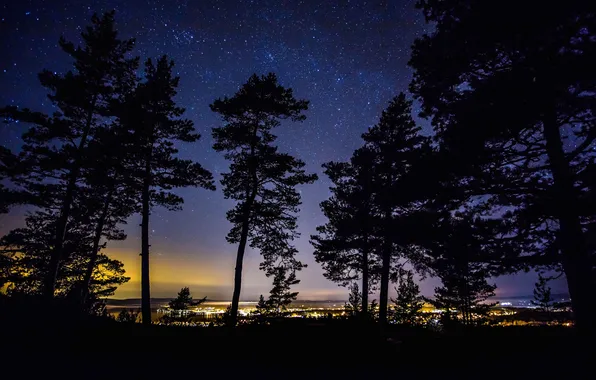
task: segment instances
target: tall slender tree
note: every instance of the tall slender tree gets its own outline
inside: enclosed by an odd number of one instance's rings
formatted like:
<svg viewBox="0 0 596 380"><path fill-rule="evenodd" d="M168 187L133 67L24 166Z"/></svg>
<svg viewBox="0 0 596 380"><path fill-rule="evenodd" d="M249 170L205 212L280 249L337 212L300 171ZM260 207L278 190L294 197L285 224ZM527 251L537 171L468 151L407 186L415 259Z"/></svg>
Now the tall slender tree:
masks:
<svg viewBox="0 0 596 380"><path fill-rule="evenodd" d="M175 63L162 55L155 64L150 58L145 64L145 81L140 83L125 105L124 111L118 115L121 122L129 132L129 149L132 156L138 158L134 176L137 186L142 219L141 226L142 247L141 252L142 323L151 324L149 265L149 221L151 210L154 206L163 206L170 210L179 210L184 199L170 190L175 188L193 186L201 187L210 190L215 190L212 174L198 163L177 157L178 150L174 142L196 142L201 136L195 132L192 120L181 118L186 109L177 106L174 99L180 78L172 75L172 69Z"/></svg>
<svg viewBox="0 0 596 380"><path fill-rule="evenodd" d="M407 255L408 251L398 247L404 247L400 243L406 240L403 236L408 235L407 224L401 222L411 212L411 208L416 206L413 202L416 189L400 186L402 180L407 177L413 164L417 162L427 153L430 148L428 139L420 134L420 129L413 120L411 113L411 101L407 99L404 93L400 93L390 103L387 109L383 111L379 122L362 135L365 144L363 148L369 150L373 156L374 191L375 208L378 212L377 233L382 242L380 251L381 261L379 320L382 325L386 324L389 286L392 262L394 258Z"/></svg>
<svg viewBox="0 0 596 380"><path fill-rule="evenodd" d="M317 262L322 264L325 277L343 286L347 285L360 278L362 286L361 311L365 316L368 311L368 296L379 279L380 265L378 258L378 241L375 237L374 224L376 216L373 199L373 156L366 148L356 151L349 162L345 163L330 162L323 165L326 174L332 182L331 197L321 203L321 208L328 221L325 225L317 227L318 235L311 235L311 242L315 249L314 255Z"/></svg>
<svg viewBox="0 0 596 380"><path fill-rule="evenodd" d="M560 265L566 276L577 328L592 332L596 325L593 297L595 252L591 247L587 232L595 214L592 179L596 134L594 112L596 108L595 72L592 68L596 59L596 10L592 2L570 2L563 4L548 4L535 0L525 2L466 0L425 0L417 2L427 20L435 25L433 32L415 41L410 65L415 69L411 90L422 104L423 115L431 117L443 151L448 152L453 163L450 170L461 178L456 184L462 194L462 202L472 197L511 222L511 232L502 236L504 241L516 238L521 246L519 259L502 261L504 271L522 261L527 265Z"/></svg>
<svg viewBox="0 0 596 380"><path fill-rule="evenodd" d="M237 200L237 205L226 214L233 226L227 237L229 243L238 244L231 311L231 325L236 324L241 289L243 261L247 243L252 247L260 250L265 259L261 268L271 273L279 259L302 267L295 257L296 250L288 243L297 236L296 224L300 195L295 187L314 182L318 177L314 174L307 174L304 169L304 162L284 153L280 153L274 144L276 137L271 131L280 125L282 120L303 121L306 117L303 113L308 107L308 101L295 99L292 90L279 85L275 74L271 73L265 76L252 75L234 96L215 100L210 108L221 115L225 125L213 129L214 149L219 152L225 152L225 158L231 161L230 171L223 174L222 182L225 197Z"/></svg>
<svg viewBox="0 0 596 380"><path fill-rule="evenodd" d="M23 171L16 177L16 181L37 198L34 202L43 207L46 201L59 207L48 267L45 280L44 295L49 298L53 297L60 264L63 257L64 241L68 228L69 219L81 179L81 168L85 165L84 158L90 140L94 138L96 131L104 127L106 117L115 116L112 107L114 101L121 97L124 91L134 78L134 72L138 65L138 58L127 58L134 45L134 40L120 40L115 27L114 12L108 12L101 17L94 15L91 20L91 24L82 34L83 46L79 47L61 37L59 44L61 49L73 59L73 70L62 75L46 69L39 76L41 84L50 91L48 97L57 110L52 116L12 107L1 110L5 117L30 124L31 128L23 135L24 144L20 155Z"/></svg>

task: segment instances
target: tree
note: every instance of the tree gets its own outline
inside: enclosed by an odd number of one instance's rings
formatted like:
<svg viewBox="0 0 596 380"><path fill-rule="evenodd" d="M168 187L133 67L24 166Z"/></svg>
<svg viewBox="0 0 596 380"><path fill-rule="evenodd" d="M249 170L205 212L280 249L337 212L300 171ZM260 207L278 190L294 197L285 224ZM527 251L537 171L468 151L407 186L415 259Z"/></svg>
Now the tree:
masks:
<svg viewBox="0 0 596 380"><path fill-rule="evenodd" d="M183 287L178 293L176 298L170 301L168 305L171 310L178 311L187 310L191 306L197 306L205 302L207 298L205 297L194 302L188 287Z"/></svg>
<svg viewBox="0 0 596 380"><path fill-rule="evenodd" d="M482 321L492 305L485 302L488 298L493 296L496 286L488 283L487 278L500 272L500 263L501 255L508 254L506 248L497 242L491 241L490 237L496 235L495 228L499 228L500 224L498 220L487 220L475 218L462 212L452 214L448 213L442 216L433 227L425 246L427 256L425 260L432 274L442 281L442 286L435 288L435 300L426 299L438 309L443 309L449 318L452 310L456 310L460 313L462 324L475 324Z"/></svg>
<svg viewBox="0 0 596 380"><path fill-rule="evenodd" d="M260 268L272 275L276 266L281 262L298 270L303 265L295 259L296 250L289 244L298 234L296 230L296 214L301 201L296 187L303 184L312 183L318 178L315 174L307 174L304 169L304 162L284 153L280 153L274 143L277 137L270 131L280 125L282 120L303 121L306 117L301 113L308 108L308 101L295 99L292 90L279 85L275 74L271 73L266 76L253 75L232 98L217 99L211 106L212 111L220 113L225 126L213 128L214 150L225 153L224 157L231 162L230 171L223 174L222 182L225 197L237 200L237 205L226 214L233 226L226 239L232 244L238 244L233 295L231 307L231 323L235 326L241 290L243 260L247 243L253 248L260 250L264 260Z"/></svg>
<svg viewBox="0 0 596 380"><path fill-rule="evenodd" d="M554 303L551 293L551 288L547 285L550 278L544 277L540 272L538 281L535 283L535 287L533 291L534 299L530 302L536 306L542 311L546 313L551 313Z"/></svg>
<svg viewBox="0 0 596 380"><path fill-rule="evenodd" d="M151 324L149 265L149 221L151 210L156 205L163 206L170 210L179 210L184 199L170 190L174 188L196 186L215 191L212 174L198 163L176 157L178 151L173 142L196 142L201 136L194 131L192 120L181 118L185 110L175 104L174 98L180 78L172 75L173 62L163 55L155 64L150 58L145 64L145 81L139 84L119 115L119 120L129 131L130 143L129 147L132 156L138 158L135 174L142 217L141 227L142 243L141 255L142 261L141 271L142 293L142 322Z"/></svg>
<svg viewBox="0 0 596 380"><path fill-rule="evenodd" d="M435 248L431 251L432 258L429 264L434 275L442 280L442 286L435 288L435 300L429 300L435 307L445 310L448 314L454 309L460 313L462 323L466 325L478 323L487 314L491 305L484 302L495 294L496 285L488 284L487 279L491 274L490 267L482 262L478 257L486 253L482 251L482 237L474 227L474 222L467 219L457 219L453 218L445 227L446 233L443 240L437 241Z"/></svg>
<svg viewBox="0 0 596 380"><path fill-rule="evenodd" d="M168 303L169 313L161 318L159 322L166 324L177 324L186 322L190 322L191 318L187 311L190 306L198 306L206 301L206 297L199 300L194 301L191 295L188 287L183 287L178 293L176 298L172 300Z"/></svg>
<svg viewBox="0 0 596 380"><path fill-rule="evenodd" d="M267 318L271 315L272 310L270 302L267 301L269 300L265 300L263 295L261 294L259 298L259 300L256 306L255 307L255 311L252 313L257 323L264 323Z"/></svg>
<svg viewBox="0 0 596 380"><path fill-rule="evenodd" d="M318 235L311 235L311 243L315 249L314 255L317 262L322 264L325 277L344 286L357 279L361 276L362 290L360 299L362 304L360 310L366 315L368 311L368 295L377 282L380 274L378 255L373 255L373 251L378 243L375 239L373 228L376 215L373 205L373 157L370 151L361 148L355 152L350 161L346 163L330 162L323 165L326 174L332 182L331 192L332 196L321 203L321 209L329 221L324 225L317 227ZM354 283L351 290L359 287Z"/></svg>
<svg viewBox="0 0 596 380"><path fill-rule="evenodd" d="M431 302L436 307L450 314L452 310L456 310L460 313L461 322L465 325L469 325L481 323L488 313L489 310L492 305L483 303L487 299L495 295L494 291L497 286L488 284L487 280L476 272L468 270L462 269L457 272L452 274L445 274L442 280L443 286L435 288L435 299Z"/></svg>
<svg viewBox="0 0 596 380"><path fill-rule="evenodd" d="M127 309L123 309L118 315L116 319L118 322L127 323L136 323L138 316L139 312L137 311Z"/></svg>
<svg viewBox="0 0 596 380"><path fill-rule="evenodd" d="M419 285L414 281L412 271L404 270L398 280L398 285L396 289L397 297L391 300L394 304L392 312L394 321L399 324L416 325L419 319L424 302L424 298L420 294Z"/></svg>
<svg viewBox="0 0 596 380"><path fill-rule="evenodd" d="M528 266L553 266L562 269L566 276L577 326L580 330L593 330L596 318L593 301L595 253L587 239L596 210L593 196L593 165L596 136L594 113L596 98L594 87L596 73L591 68L596 60L596 13L591 2L578 2L546 5L538 1L517 2L423 0L418 3L428 21L435 24L434 31L415 41L410 65L415 69L411 90L422 104L423 116L431 117L442 151L447 153L461 202L481 200L483 212L497 214L510 223L510 232L499 236L504 243L516 239L520 248L518 257L503 260L502 267L506 271L522 263ZM540 9L540 17L536 17L536 9Z"/></svg>
<svg viewBox="0 0 596 380"><path fill-rule="evenodd" d="M23 187L34 198L32 202L41 207L54 206L59 208L50 254L50 261L45 272L45 296L51 299L54 295L57 277L64 254L64 246L70 216L80 183L81 170L84 166L85 153L96 132L104 127L106 118L114 116L113 105L127 90L138 64L138 58L127 58L134 45L134 40L120 40L115 29L114 12L108 12L101 17L94 15L91 20L92 24L81 34L84 46L78 47L62 38L59 42L60 48L73 59L73 70L62 75L46 69L39 76L41 84L50 91L48 98L57 110L54 114L48 115L14 107L7 107L0 112L6 119L30 124L31 128L23 135L23 145L19 158L21 171L13 176L14 182Z"/></svg>
<svg viewBox="0 0 596 380"><path fill-rule="evenodd" d="M58 212L37 211L28 215L25 220L26 226L11 231L0 240L0 255L8 264L4 268L1 283L6 286L6 290L9 295L42 295L44 291L45 277L50 267L51 257L50 252L54 235ZM70 228L65 236L62 264L56 278L56 296L64 299L69 298L74 300L79 308L77 293L86 271L89 255L93 245L94 231L93 224L88 221L86 212L81 212L74 208L69 221ZM118 285L128 282L122 263L107 256L100 252L97 256L89 285L89 296L86 300L83 311L92 312L100 299L113 295ZM111 231L113 239L120 237L117 231ZM99 249L106 248L104 243Z"/></svg>
<svg viewBox="0 0 596 380"><path fill-rule="evenodd" d="M228 305L225 310L222 314L218 316L215 322L216 325L225 326L230 326L231 322L237 320L237 316L234 318L231 317L231 309L232 309L231 305Z"/></svg>
<svg viewBox="0 0 596 380"><path fill-rule="evenodd" d="M298 296L298 292L292 292L290 287L297 284L301 281L296 278L295 268L280 266L274 269L274 273L273 286L270 292L268 302L271 309L276 315L282 315L286 312L288 307Z"/></svg>
<svg viewBox="0 0 596 380"><path fill-rule="evenodd" d="M363 295L359 290L358 283L354 281L349 287L350 292L349 295L348 302L346 302L344 307L347 315L351 317L356 317L361 316L364 305L362 301Z"/></svg>
<svg viewBox="0 0 596 380"><path fill-rule="evenodd" d="M416 206L415 201L417 188L413 187L399 186L408 176L411 167L427 154L430 148L428 139L420 134L420 128L415 124L411 114L411 101L407 100L404 93L400 93L390 103L386 110L382 114L379 122L362 135L364 142L364 149L368 150L373 156L373 165L374 207L378 214L376 224L376 232L380 240L381 271L380 282L380 301L379 318L381 325L386 324L387 316L388 293L392 263L395 259L409 255L410 251L404 248L403 242L407 240L408 230L408 223L403 222Z"/></svg>
<svg viewBox="0 0 596 380"><path fill-rule="evenodd" d="M86 271L81 286L81 299L83 303L89 292L90 283L95 265L98 256L102 238L111 236L109 231L115 231L118 225L126 224L126 220L139 209L136 200L137 186L134 180L134 162L136 158L131 155L128 149L124 132L117 121L112 126L104 128L97 133L94 140L89 142L85 159L86 165L81 170L81 176L85 185L80 192L86 206L88 214L94 216L90 219L94 226L93 248L90 253ZM120 231L120 239L124 239L125 235Z"/></svg>
<svg viewBox="0 0 596 380"><path fill-rule="evenodd" d="M379 307L378 303L376 299L373 299L369 305L369 315L370 317L373 321L377 321L379 317Z"/></svg>

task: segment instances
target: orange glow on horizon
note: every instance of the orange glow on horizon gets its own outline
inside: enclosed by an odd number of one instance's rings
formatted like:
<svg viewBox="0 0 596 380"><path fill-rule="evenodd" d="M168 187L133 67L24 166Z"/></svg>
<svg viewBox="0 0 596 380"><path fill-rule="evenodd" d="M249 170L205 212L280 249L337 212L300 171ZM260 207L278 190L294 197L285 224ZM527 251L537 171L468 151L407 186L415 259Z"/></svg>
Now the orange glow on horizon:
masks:
<svg viewBox="0 0 596 380"><path fill-rule="evenodd" d="M188 286L192 288L207 288L226 285L228 279L220 275L221 271L215 270L206 262L201 266L198 257L190 260L174 255L163 255L155 254L150 256L150 278L152 286L152 292L157 297L163 297L163 290L170 294L175 290L176 292L183 286ZM133 298L140 297L140 257L137 249L121 248L109 248L104 252L109 256L122 262L127 276L131 278L128 283L121 285L116 292L114 298Z"/></svg>

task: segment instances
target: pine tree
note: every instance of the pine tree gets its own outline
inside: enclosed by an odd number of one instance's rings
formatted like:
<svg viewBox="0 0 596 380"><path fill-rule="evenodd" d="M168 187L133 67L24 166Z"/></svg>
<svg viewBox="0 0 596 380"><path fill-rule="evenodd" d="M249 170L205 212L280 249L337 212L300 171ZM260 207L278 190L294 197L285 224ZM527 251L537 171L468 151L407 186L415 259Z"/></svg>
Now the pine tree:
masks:
<svg viewBox="0 0 596 380"><path fill-rule="evenodd" d="M82 33L83 47L78 47L61 37L59 44L62 50L74 60L73 69L62 75L46 69L39 76L41 84L50 91L48 97L57 110L54 114L49 115L9 106L0 112L5 118L30 124L31 128L22 136L24 144L19 158L22 171L12 178L36 199L31 201L41 207L59 207L53 242L51 242L50 261L45 273L45 297L54 297L57 277L64 254L64 244L70 216L79 188L85 153L96 132L104 127L106 118L114 116L113 105L125 92L133 79L138 63L138 58L127 58L134 45L134 40L120 40L115 29L114 12L109 12L100 17L94 15L90 26Z"/></svg>
<svg viewBox="0 0 596 380"><path fill-rule="evenodd" d="M118 322L127 323L136 323L138 316L139 312L134 310L124 309L118 315L116 319Z"/></svg>
<svg viewBox="0 0 596 380"><path fill-rule="evenodd" d="M268 301L269 306L274 314L280 316L286 312L288 307L298 296L298 292L292 292L290 287L297 284L301 281L296 278L296 271L291 267L278 266L274 271L273 287L271 289Z"/></svg>
<svg viewBox="0 0 596 380"><path fill-rule="evenodd" d="M374 321L378 321L379 317L379 305L376 299L373 299L369 305L368 309L369 311L369 317Z"/></svg>
<svg viewBox="0 0 596 380"><path fill-rule="evenodd" d="M358 283L354 281L349 287L350 292L349 295L348 302L346 302L344 308L347 315L351 317L359 317L362 313L364 305L362 299L364 294L359 291Z"/></svg>
<svg viewBox="0 0 596 380"><path fill-rule="evenodd" d="M395 289L397 293L397 297L391 300L394 304L392 311L394 321L399 324L414 325L418 323L421 315L421 310L424 304L424 299L420 294L419 285L414 281L412 271L404 270L398 279L398 285Z"/></svg>
<svg viewBox="0 0 596 380"><path fill-rule="evenodd" d="M161 323L166 324L190 322L192 316L186 312L189 307L200 305L206 301L206 297L199 300L193 300L188 287L182 287L176 298L170 301L168 305L170 311L167 315L163 316L160 320Z"/></svg>
<svg viewBox="0 0 596 380"><path fill-rule="evenodd" d="M89 215L93 215L92 221L94 225L93 247L90 253L86 271L81 286L81 300L83 304L88 294L90 283L102 240L105 237L119 225L126 224L126 219L139 210L136 200L137 187L134 178L134 167L132 163L135 159L128 151L120 124L116 122L111 127L107 127L97 133L94 140L90 142L85 160L88 164L80 170L85 186L81 191ZM126 238L122 233L121 239Z"/></svg>
<svg viewBox="0 0 596 380"><path fill-rule="evenodd" d="M540 272L538 281L535 283L535 287L533 291L534 299L530 302L536 306L542 311L548 314L552 311L554 301L551 294L551 288L547 285L550 278L544 277Z"/></svg>
<svg viewBox="0 0 596 380"><path fill-rule="evenodd" d="M252 315L257 323L264 323L267 319L272 313L272 308L270 302L264 298L265 297L261 294L258 302Z"/></svg>
<svg viewBox="0 0 596 380"><path fill-rule="evenodd" d="M416 198L417 187L399 186L407 179L411 167L427 154L430 148L428 139L420 134L420 128L415 124L411 114L411 101L407 100L404 93L400 93L383 112L378 124L370 128L362 137L365 143L363 147L373 154L374 190L374 207L378 214L376 223L376 233L380 240L381 271L380 282L380 299L379 320L382 326L387 323L388 295L392 263L400 257L404 257L409 254L408 250L396 248L405 246L401 244L407 240L408 230L408 224L402 222L409 214Z"/></svg>
<svg viewBox="0 0 596 380"><path fill-rule="evenodd" d="M435 288L435 299L430 301L435 307L450 312L453 308L460 313L462 323L466 325L475 324L482 321L492 305L485 302L489 297L495 296L496 285L489 284L487 279L491 274L490 266L482 260L491 256L490 252L481 250L484 235L477 225L481 222L474 223L471 219L449 218L443 226L437 227L444 232L443 238L437 240L431 253L432 257L429 264L432 269L432 273L442 281L442 286Z"/></svg>
<svg viewBox="0 0 596 380"><path fill-rule="evenodd" d="M191 120L181 118L185 110L175 104L174 98L180 78L172 75L173 62L163 55L155 64L150 58L145 64L145 81L138 85L134 93L125 104L124 112L119 113L120 121L129 132L131 156L138 158L134 177L137 181L136 188L142 216L141 230L142 240L141 258L142 308L143 323L151 324L149 265L149 219L152 207L163 206L170 210L179 210L184 199L170 190L179 187L196 186L215 191L212 174L198 163L176 157L178 151L173 142L196 142L201 136L194 132L193 124Z"/></svg>
<svg viewBox="0 0 596 380"><path fill-rule="evenodd" d="M199 300L194 300L190 293L189 287L183 287L178 293L176 298L169 302L168 305L171 310L179 311L183 310L187 310L191 306L198 306L206 301L206 297Z"/></svg>
<svg viewBox="0 0 596 380"><path fill-rule="evenodd" d="M546 3L534 0L521 3L510 1L449 1L426 0L418 3L428 21L434 24L433 32L415 41L410 65L415 69L411 90L422 104L423 115L431 117L442 151L447 152L451 171L459 180L452 185L459 190L461 204L472 197L484 205L483 210L509 210L502 216L511 226L509 233L495 236L505 243L514 239L521 248L517 258L510 257L502 261L502 271L509 271L520 263L528 266L561 265L566 276L577 328L592 331L596 323L593 298L594 278L594 254L585 231L596 213L591 194L594 184L591 178L596 139L593 112L596 102L594 91L595 71L591 69L596 59L596 15L592 2ZM564 143L572 137L574 144Z"/></svg>
<svg viewBox="0 0 596 380"><path fill-rule="evenodd" d="M321 208L328 221L325 225L317 227L318 235L311 235L311 243L315 249L314 255L317 262L322 264L325 277L344 286L361 277L362 288L361 309L365 315L368 311L368 295L376 284L380 275L378 255L373 255L373 250L377 249L378 240L374 237L373 224L376 215L373 206L373 156L367 149L360 149L354 153L350 161L346 163L330 162L323 165L326 174L331 180L333 185L330 189L332 196L321 203Z"/></svg>
<svg viewBox="0 0 596 380"><path fill-rule="evenodd" d="M494 291L497 285L492 285L487 282L486 278L476 271L458 267L450 269L455 272L444 273L442 280L443 286L435 288L435 299L431 302L436 307L449 312L454 309L460 313L461 321L464 325L469 325L482 323L492 305L484 303L488 298L494 296Z"/></svg>
<svg viewBox="0 0 596 380"><path fill-rule="evenodd" d="M226 307L226 308L224 312L220 315L218 317L216 320L216 325L225 326L230 326L230 325L234 319L234 321L238 318L232 318L231 313L232 308L231 304Z"/></svg>
<svg viewBox="0 0 596 380"><path fill-rule="evenodd" d="M301 113L308 108L308 101L295 99L291 90L279 85L275 74L271 73L266 76L253 75L232 98L216 99L210 108L222 116L225 126L213 128L214 150L225 153L225 158L231 161L230 171L223 174L222 182L225 197L237 200L237 205L226 214L233 226L227 237L229 243L238 244L233 295L231 307L231 324L236 325L242 280L242 266L247 243L260 251L264 259L261 268L271 275L280 261L299 269L303 265L295 259L296 251L289 242L299 235L296 231L296 213L300 204L300 195L295 188L300 185L314 182L317 177L313 174L307 174L304 169L304 162L284 153L279 153L274 143L277 137L270 131L280 125L282 120L302 121L306 117Z"/></svg>
<svg viewBox="0 0 596 380"><path fill-rule="evenodd" d="M5 270L2 282L7 286L6 290L9 295L40 295L44 293L45 277L50 268L51 258L50 252L54 235L58 212L37 211L28 215L25 220L26 226L11 231L0 240L0 255L10 263ZM94 229L86 211L73 208L69 222L70 228L65 236L63 261L57 276L56 287L56 296L62 298L71 298L73 295L79 308L77 291L85 274L90 252L93 247ZM91 311L100 299L113 295L118 286L128 281L122 263L98 252L89 286L89 295L84 306L84 311ZM115 227L106 232L106 236L111 239L119 239L123 237ZM103 243L98 249L106 248Z"/></svg>
<svg viewBox="0 0 596 380"><path fill-rule="evenodd" d="M256 306L257 311L262 314L266 314L267 312L270 308L268 302L265 300L263 295L261 294L259 298L259 300Z"/></svg>

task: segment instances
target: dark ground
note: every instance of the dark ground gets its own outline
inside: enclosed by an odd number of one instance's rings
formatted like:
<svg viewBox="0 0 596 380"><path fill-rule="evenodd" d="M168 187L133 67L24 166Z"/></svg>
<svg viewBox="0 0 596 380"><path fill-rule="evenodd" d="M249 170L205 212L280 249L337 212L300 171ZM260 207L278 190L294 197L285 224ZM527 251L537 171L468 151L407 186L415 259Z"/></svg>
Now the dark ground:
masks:
<svg viewBox="0 0 596 380"><path fill-rule="evenodd" d="M508 327L478 328L446 334L423 329L393 327L386 331L385 338L381 338L377 326L366 326L343 320L289 320L269 326L248 325L231 331L223 327L204 328L153 326L120 323L101 319L79 320L61 318L53 321L39 318L3 319L0 332L2 340L1 372L11 375L4 379L41 378L126 378L130 379L221 378L275 379L292 378L432 378L436 379L467 378L531 378L594 378L594 343L580 341L571 327Z"/></svg>

